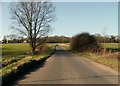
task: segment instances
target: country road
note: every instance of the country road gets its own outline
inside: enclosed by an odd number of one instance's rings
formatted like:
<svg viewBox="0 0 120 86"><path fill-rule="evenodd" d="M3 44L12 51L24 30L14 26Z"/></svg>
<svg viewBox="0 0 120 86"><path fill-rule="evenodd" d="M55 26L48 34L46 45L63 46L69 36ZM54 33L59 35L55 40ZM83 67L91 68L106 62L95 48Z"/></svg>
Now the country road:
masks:
<svg viewBox="0 0 120 86"><path fill-rule="evenodd" d="M116 71L112 70L112 69L107 67L94 62L90 61L70 52L70 51L65 50L62 46L57 46L56 49L56 53L46 60L45 63L36 70L24 76L15 83L18 84L118 84L118 75Z"/></svg>

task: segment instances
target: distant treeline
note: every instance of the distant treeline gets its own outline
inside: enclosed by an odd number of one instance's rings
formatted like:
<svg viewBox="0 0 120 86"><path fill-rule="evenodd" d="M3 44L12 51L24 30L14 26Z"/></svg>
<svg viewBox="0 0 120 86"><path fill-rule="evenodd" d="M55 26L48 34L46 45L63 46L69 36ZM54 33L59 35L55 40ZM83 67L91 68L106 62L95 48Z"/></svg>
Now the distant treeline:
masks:
<svg viewBox="0 0 120 86"><path fill-rule="evenodd" d="M47 42L50 43L69 43L71 38L70 37L60 36L50 36L52 37L48 37Z"/></svg>
<svg viewBox="0 0 120 86"><path fill-rule="evenodd" d="M4 37L2 41L2 43L29 43L29 39L22 36L17 37L19 36L12 34L5 36ZM108 36L103 36L99 34L95 34L93 35L96 39L98 44L99 43L119 43L120 41L119 37L117 36L112 35ZM56 36L58 35L54 36L49 36L44 38L48 38L46 40L47 43L70 43L72 37L60 36ZM40 38L39 39L38 37L37 42L39 42Z"/></svg>
<svg viewBox="0 0 120 86"><path fill-rule="evenodd" d="M10 35L4 36L3 41L2 39L2 43L29 43L29 39L21 36L19 37L15 36L17 35L12 34ZM72 37L60 36L48 36L50 37L45 37L47 43L69 43L71 38ZM39 42L41 39L42 38L37 38L37 42Z"/></svg>
<svg viewBox="0 0 120 86"><path fill-rule="evenodd" d="M110 35L102 36L99 34L94 34L94 36L96 39L98 43L119 43L120 42L120 38L118 36Z"/></svg>

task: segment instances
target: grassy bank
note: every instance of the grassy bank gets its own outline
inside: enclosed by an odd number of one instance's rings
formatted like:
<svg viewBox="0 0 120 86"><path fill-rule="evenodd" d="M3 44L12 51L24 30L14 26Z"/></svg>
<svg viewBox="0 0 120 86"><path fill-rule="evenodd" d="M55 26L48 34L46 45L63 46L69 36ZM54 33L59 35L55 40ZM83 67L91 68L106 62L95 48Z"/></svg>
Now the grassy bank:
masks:
<svg viewBox="0 0 120 86"><path fill-rule="evenodd" d="M81 53L79 52L74 52L77 54L83 57L93 61L99 63L103 64L116 70L118 70L118 53L110 53L102 54L102 55L94 53L86 52Z"/></svg>
<svg viewBox="0 0 120 86"><path fill-rule="evenodd" d="M42 54L34 56L27 56L21 59L21 58L17 61L10 64L2 68L0 71L2 71L1 77L2 75L3 84L12 82L12 81L21 76L21 73L23 75L24 74L28 71L30 70L39 64L44 61L51 55L55 52L55 45L48 45L47 50L42 53Z"/></svg>
<svg viewBox="0 0 120 86"><path fill-rule="evenodd" d="M2 63L2 67L4 67L15 62L17 62L17 61L22 59L25 58L25 55L19 55L17 56L10 56L4 57L1 59Z"/></svg>
<svg viewBox="0 0 120 86"><path fill-rule="evenodd" d="M98 63L103 64L116 70L118 70L118 60L119 62L118 58L119 52L109 52L101 53L102 51L98 53L86 52L80 52L72 51L71 49L72 52L77 54L84 58L86 58L93 61ZM118 48L117 45L118 44L109 44L107 45L108 44L104 45L104 47L111 48ZM69 47L69 45L63 45L64 48L68 50L70 50L70 45Z"/></svg>

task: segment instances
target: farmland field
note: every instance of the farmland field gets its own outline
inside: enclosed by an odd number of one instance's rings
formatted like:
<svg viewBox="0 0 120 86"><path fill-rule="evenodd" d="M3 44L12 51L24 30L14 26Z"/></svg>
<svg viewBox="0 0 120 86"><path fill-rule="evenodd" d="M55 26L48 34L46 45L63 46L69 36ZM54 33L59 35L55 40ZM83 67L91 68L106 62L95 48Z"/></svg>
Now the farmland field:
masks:
<svg viewBox="0 0 120 86"><path fill-rule="evenodd" d="M118 48L118 43L101 43L102 46L106 48Z"/></svg>
<svg viewBox="0 0 120 86"><path fill-rule="evenodd" d="M6 55L9 56L21 55L25 55L26 53L31 52L31 49L29 44L27 43L13 43L9 44L0 44L1 47L0 48L2 50L2 54L4 58ZM54 43L50 44L52 43L47 44L51 46L54 45L56 44Z"/></svg>
<svg viewBox="0 0 120 86"><path fill-rule="evenodd" d="M114 51L120 51L120 48L118 43L101 43L101 46L104 48Z"/></svg>
<svg viewBox="0 0 120 86"><path fill-rule="evenodd" d="M30 52L30 48L29 44L25 43L13 43L9 44L2 44L2 53L3 57L5 55L22 55L26 53L26 52Z"/></svg>

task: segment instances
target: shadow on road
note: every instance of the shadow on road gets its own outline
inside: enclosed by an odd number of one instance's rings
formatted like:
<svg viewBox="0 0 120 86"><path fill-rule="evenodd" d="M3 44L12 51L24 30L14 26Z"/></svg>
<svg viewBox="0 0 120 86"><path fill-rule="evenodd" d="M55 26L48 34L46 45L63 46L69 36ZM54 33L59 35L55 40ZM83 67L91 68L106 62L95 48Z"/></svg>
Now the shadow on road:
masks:
<svg viewBox="0 0 120 86"><path fill-rule="evenodd" d="M35 71L36 71L41 68L45 66L46 61L45 60L41 62L39 63L41 64L38 64L32 68L31 68L25 72L19 75L18 76L16 80L15 78L12 82L12 84L11 82L9 86L11 86L16 85L18 81L28 78L24 75L29 74L30 74ZM56 52L54 53L62 53L69 52L67 50L63 49L64 48L58 45L56 47ZM26 69L25 68L25 70L26 70Z"/></svg>
<svg viewBox="0 0 120 86"><path fill-rule="evenodd" d="M28 70L25 72L19 75L18 75L17 79L14 79L12 83L9 83L11 84L7 86L16 86L17 82L20 80L22 80L28 78L24 75L29 74L30 74L35 71L45 66L46 61L43 61L41 62ZM26 69L25 68L25 70L26 70Z"/></svg>

